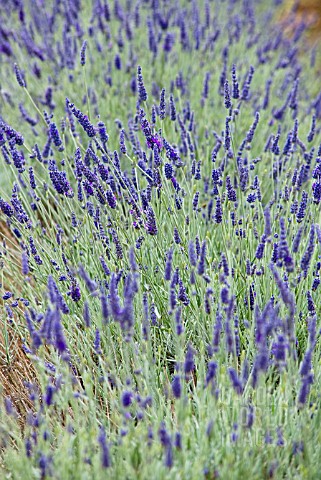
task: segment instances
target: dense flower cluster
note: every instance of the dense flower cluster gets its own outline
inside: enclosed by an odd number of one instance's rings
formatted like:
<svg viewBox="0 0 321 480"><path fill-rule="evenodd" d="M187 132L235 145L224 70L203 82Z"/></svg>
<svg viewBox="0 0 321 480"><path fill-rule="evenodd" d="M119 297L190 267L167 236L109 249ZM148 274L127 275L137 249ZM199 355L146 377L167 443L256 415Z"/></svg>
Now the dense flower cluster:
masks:
<svg viewBox="0 0 321 480"><path fill-rule="evenodd" d="M207 0L174 2L113 0L53 2L50 8L21 0L0 3L1 96L0 143L2 165L0 206L1 220L1 298L3 308L0 352L5 381L14 381L11 372L20 369L14 341L20 336L28 368L19 370L19 387L27 398L21 405L4 385L0 427L1 463L9 477L66 478L196 478L271 478L296 477L302 473L317 479L320 471L311 465L321 452L317 439L320 372L320 256L321 146L320 142L321 96L314 83L317 57L306 38L308 25L295 19L295 6L282 28L264 2ZM17 80L16 87L6 77L7 69ZM279 0L268 6L278 11ZM35 378L24 377L31 371Z"/></svg>

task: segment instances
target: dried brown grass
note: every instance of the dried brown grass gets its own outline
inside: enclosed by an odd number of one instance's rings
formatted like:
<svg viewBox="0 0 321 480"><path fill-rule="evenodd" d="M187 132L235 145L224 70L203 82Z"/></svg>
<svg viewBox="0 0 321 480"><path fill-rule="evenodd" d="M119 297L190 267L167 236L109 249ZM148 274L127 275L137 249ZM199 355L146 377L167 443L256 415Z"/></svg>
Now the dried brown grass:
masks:
<svg viewBox="0 0 321 480"><path fill-rule="evenodd" d="M29 396L29 391L26 385L28 383L35 383L37 379L36 371L31 361L23 349L21 338L14 325L14 322L10 324L4 311L1 312L0 319L0 395L4 398L8 397L11 401L18 415L19 423L23 427L27 412L31 410L33 406ZM0 221L0 241L6 240L7 250L14 256L16 263L20 263L20 256L18 253L17 241L4 221ZM8 289L7 283L10 279L10 283L14 282L16 292L19 296L19 278L14 279L13 275L7 267L4 274L4 282L3 289Z"/></svg>
<svg viewBox="0 0 321 480"><path fill-rule="evenodd" d="M321 38L321 0L288 0L280 11L281 22L285 29L285 33L291 36L296 27L303 21L308 27L308 38L313 42Z"/></svg>

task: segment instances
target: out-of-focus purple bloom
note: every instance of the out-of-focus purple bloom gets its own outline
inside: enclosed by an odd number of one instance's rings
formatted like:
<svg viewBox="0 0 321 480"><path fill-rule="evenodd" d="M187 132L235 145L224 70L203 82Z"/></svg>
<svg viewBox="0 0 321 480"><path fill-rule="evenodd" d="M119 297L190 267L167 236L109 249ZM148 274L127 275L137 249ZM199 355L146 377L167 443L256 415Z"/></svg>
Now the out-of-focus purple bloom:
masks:
<svg viewBox="0 0 321 480"><path fill-rule="evenodd" d="M122 394L121 399L122 405L126 408L127 408L132 404L134 397L133 392L129 391L124 391Z"/></svg>
<svg viewBox="0 0 321 480"><path fill-rule="evenodd" d="M109 309L106 295L102 294L101 294L100 298L101 302L102 318L103 316L104 323L108 323L107 322L109 318Z"/></svg>
<svg viewBox="0 0 321 480"><path fill-rule="evenodd" d="M243 388L242 383L239 378L237 373L234 368L230 367L228 370L230 379L233 387L237 394L241 395L243 392Z"/></svg>
<svg viewBox="0 0 321 480"><path fill-rule="evenodd" d="M196 255L194 242L191 240L190 239L188 246L188 252L189 260L190 262L193 267L196 267L197 263L197 257Z"/></svg>
<svg viewBox="0 0 321 480"><path fill-rule="evenodd" d="M286 353L288 349L289 351L289 345L284 335L280 334L277 337L276 341L272 344L272 354L273 354L277 364L281 366L284 366L286 361Z"/></svg>
<svg viewBox="0 0 321 480"><path fill-rule="evenodd" d="M55 343L55 346L61 355L62 354L67 351L67 345L65 337L63 333L63 328L61 322L59 309L56 309L54 313L53 331Z"/></svg>
<svg viewBox="0 0 321 480"><path fill-rule="evenodd" d="M165 458L164 463L167 468L172 468L173 464L173 451L172 444L170 443L165 450Z"/></svg>
<svg viewBox="0 0 321 480"><path fill-rule="evenodd" d="M294 319L295 307L296 307L295 303L295 299L293 294L281 278L276 268L272 262L269 266L273 274L275 281L277 285L283 301L289 310L289 315L287 319L287 329L290 336L292 338L294 325L293 326Z"/></svg>
<svg viewBox="0 0 321 480"><path fill-rule="evenodd" d="M178 244L182 243L182 241L179 234L178 230L175 226L174 229L174 241L177 245Z"/></svg>
<svg viewBox="0 0 321 480"><path fill-rule="evenodd" d="M316 124L316 116L315 113L312 117L312 119L310 131L307 137L307 140L309 143L312 142L315 134Z"/></svg>
<svg viewBox="0 0 321 480"><path fill-rule="evenodd" d="M5 295L4 293L2 297L5 301L6 300L10 299L13 295L13 293L9 291L8 291L6 293L5 291Z"/></svg>
<svg viewBox="0 0 321 480"><path fill-rule="evenodd" d="M300 265L305 277L307 276L307 274L315 247L315 226L316 225L312 224L310 229L310 233L308 243L308 245L304 254L301 260Z"/></svg>
<svg viewBox="0 0 321 480"><path fill-rule="evenodd" d="M184 328L181 317L182 309L181 307L178 307L175 313L175 314L176 334L179 336L183 333L184 329Z"/></svg>
<svg viewBox="0 0 321 480"><path fill-rule="evenodd" d="M171 32L167 32L165 36L164 42L163 45L163 50L167 53L169 53L172 49L175 42L175 34Z"/></svg>
<svg viewBox="0 0 321 480"><path fill-rule="evenodd" d="M173 378L171 386L172 388L173 396L176 398L180 398L182 393L181 380L180 375L174 375Z"/></svg>
<svg viewBox="0 0 321 480"><path fill-rule="evenodd" d="M101 355L102 352L101 347L101 343L100 332L98 328L97 328L95 332L94 349L96 355Z"/></svg>
<svg viewBox="0 0 321 480"><path fill-rule="evenodd" d="M213 338L212 342L214 351L217 352L219 348L220 338L222 330L222 315L219 309L218 308L216 315L216 319L213 331Z"/></svg>
<svg viewBox="0 0 321 480"><path fill-rule="evenodd" d="M271 214L269 206L264 209L264 217L265 225L264 234L266 238L270 236L271 234Z"/></svg>
<svg viewBox="0 0 321 480"><path fill-rule="evenodd" d="M265 238L266 237L262 236L262 239L258 246L256 251L255 256L257 259L261 259L263 258L265 243Z"/></svg>
<svg viewBox="0 0 321 480"><path fill-rule="evenodd" d="M197 272L199 275L203 275L205 272L205 268L206 250L206 242L205 239L202 243L202 245L200 253L200 258L198 266Z"/></svg>
<svg viewBox="0 0 321 480"><path fill-rule="evenodd" d="M83 316L84 322L86 327L90 327L91 322L90 315L89 305L87 301L85 301L84 306L83 312Z"/></svg>
<svg viewBox="0 0 321 480"><path fill-rule="evenodd" d="M174 443L175 447L176 448L180 450L182 449L182 434L180 432L176 432L175 437Z"/></svg>
<svg viewBox="0 0 321 480"><path fill-rule="evenodd" d="M49 384L46 388L45 397L44 395L45 404L48 406L52 405L53 398L53 394L54 394L56 389L55 388L53 385Z"/></svg>
<svg viewBox="0 0 321 480"><path fill-rule="evenodd" d="M9 397L5 397L4 399L4 403L5 409L7 415L16 417L17 415L17 413L11 400Z"/></svg>
<svg viewBox="0 0 321 480"><path fill-rule="evenodd" d="M188 344L187 351L185 357L184 367L184 371L186 375L190 374L195 369L195 365L194 360L195 351L191 345L192 344Z"/></svg>
<svg viewBox="0 0 321 480"><path fill-rule="evenodd" d="M164 422L163 421L160 425L158 432L159 439L162 446L164 447L168 447L171 443L171 438L167 431L166 426Z"/></svg>
<svg viewBox="0 0 321 480"><path fill-rule="evenodd" d="M253 425L255 417L254 413L254 409L253 405L250 404L248 408L247 415L246 428L251 429Z"/></svg>
<svg viewBox="0 0 321 480"><path fill-rule="evenodd" d="M29 263L27 254L24 251L22 254L22 262L21 260L22 266L22 274L24 275L28 275L29 271Z"/></svg>
<svg viewBox="0 0 321 480"><path fill-rule="evenodd" d="M208 363L205 381L205 385L208 386L209 384L213 384L213 383L215 379L218 366L216 362L212 360L208 362Z"/></svg>
<svg viewBox="0 0 321 480"><path fill-rule="evenodd" d="M170 96L170 118L173 123L176 119L176 108L174 98L172 94Z"/></svg>
<svg viewBox="0 0 321 480"><path fill-rule="evenodd" d="M164 277L166 281L170 281L171 279L172 262L173 256L173 249L171 248L167 253L166 257L166 261L165 268Z"/></svg>
<svg viewBox="0 0 321 480"><path fill-rule="evenodd" d="M91 293L94 293L97 289L97 283L91 279L82 264L79 264L79 268L78 272L80 276L84 281L88 289Z"/></svg>
<svg viewBox="0 0 321 480"><path fill-rule="evenodd" d="M295 254L298 251L302 236L303 231L303 227L300 227L297 232L293 240L292 246L292 250Z"/></svg>
<svg viewBox="0 0 321 480"><path fill-rule="evenodd" d="M99 432L98 438L97 439L101 449L101 464L103 468L110 468L111 466L111 461L109 449L106 439L106 435L104 427L101 426Z"/></svg>
<svg viewBox="0 0 321 480"><path fill-rule="evenodd" d="M188 296L186 292L186 288L185 288L181 279L180 278L178 283L179 287L177 297L185 306L189 305L190 301Z"/></svg>

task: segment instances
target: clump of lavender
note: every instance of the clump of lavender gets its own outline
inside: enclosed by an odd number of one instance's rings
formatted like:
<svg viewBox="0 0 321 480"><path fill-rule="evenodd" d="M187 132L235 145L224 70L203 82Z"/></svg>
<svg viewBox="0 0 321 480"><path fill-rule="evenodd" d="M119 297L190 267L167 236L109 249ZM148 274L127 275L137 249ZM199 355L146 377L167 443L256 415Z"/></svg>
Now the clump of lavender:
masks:
<svg viewBox="0 0 321 480"><path fill-rule="evenodd" d="M320 231L318 210L321 199L321 152L320 139L321 95L317 90L318 57L306 39L309 27L294 7L287 17L282 6L283 33L278 22L279 1L274 0L272 16L265 1L222 2L215 0L173 2L135 1L55 2L50 11L22 1L0 2L1 102L0 133L1 176L0 181L0 253L2 310L0 340L2 394L0 408L1 473L6 477L65 478L102 478L107 468L110 478L186 478L235 478L241 473L249 478L296 477L318 478L321 448L317 440L320 373L319 352ZM207 61L215 55L215 68Z"/></svg>

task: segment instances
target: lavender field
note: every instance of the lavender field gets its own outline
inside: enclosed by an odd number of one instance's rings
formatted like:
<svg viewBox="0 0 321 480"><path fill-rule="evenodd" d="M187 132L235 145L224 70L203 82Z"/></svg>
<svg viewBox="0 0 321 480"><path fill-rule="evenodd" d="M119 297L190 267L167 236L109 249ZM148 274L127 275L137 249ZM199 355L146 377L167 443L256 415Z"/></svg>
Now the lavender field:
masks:
<svg viewBox="0 0 321 480"><path fill-rule="evenodd" d="M8 0L0 2L0 262L1 268L0 353L0 478L18 480L193 479L321 479L321 438L320 276L321 262L321 46L309 36L309 24L278 0L49 0Z"/></svg>

